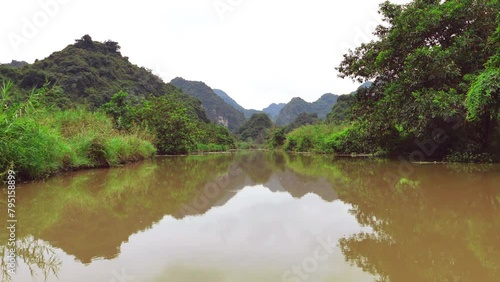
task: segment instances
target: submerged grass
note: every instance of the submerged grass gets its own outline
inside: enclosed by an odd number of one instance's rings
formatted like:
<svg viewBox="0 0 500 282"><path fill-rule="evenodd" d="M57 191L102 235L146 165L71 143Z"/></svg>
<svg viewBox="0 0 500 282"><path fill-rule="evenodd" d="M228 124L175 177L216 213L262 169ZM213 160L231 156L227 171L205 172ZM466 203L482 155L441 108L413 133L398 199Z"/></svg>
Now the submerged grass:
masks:
<svg viewBox="0 0 500 282"><path fill-rule="evenodd" d="M16 103L9 96L9 84L4 84L0 91L2 95L0 102L0 134L0 173L13 168L21 178L30 179L43 178L57 171L96 167L111 166L136 161L154 156L156 150L153 144L153 136L138 130L126 133L120 132L113 128L112 120L101 112L91 112L83 107L67 110L52 109L40 102L39 90L33 92L26 102Z"/></svg>

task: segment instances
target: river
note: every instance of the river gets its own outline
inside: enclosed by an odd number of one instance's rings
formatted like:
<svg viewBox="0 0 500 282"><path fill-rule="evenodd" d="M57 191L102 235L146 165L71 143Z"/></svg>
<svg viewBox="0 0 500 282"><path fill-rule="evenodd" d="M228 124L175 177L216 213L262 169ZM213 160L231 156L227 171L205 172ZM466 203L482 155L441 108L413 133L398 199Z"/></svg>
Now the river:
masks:
<svg viewBox="0 0 500 282"><path fill-rule="evenodd" d="M18 264L15 275L8 274L5 258L2 264L2 281L86 281L121 282L136 281L213 282L248 281L269 282L290 281L500 281L500 165L414 164L385 160L353 159L335 159L330 156L289 155L275 152L250 151L244 152L182 157L165 157L112 169L99 169L65 173L41 182L18 184L16 198L17 227L16 231ZM7 254L8 230L4 227L0 233L0 245L3 256ZM7 211L5 191L0 207ZM6 212L0 212L0 221L7 222Z"/></svg>

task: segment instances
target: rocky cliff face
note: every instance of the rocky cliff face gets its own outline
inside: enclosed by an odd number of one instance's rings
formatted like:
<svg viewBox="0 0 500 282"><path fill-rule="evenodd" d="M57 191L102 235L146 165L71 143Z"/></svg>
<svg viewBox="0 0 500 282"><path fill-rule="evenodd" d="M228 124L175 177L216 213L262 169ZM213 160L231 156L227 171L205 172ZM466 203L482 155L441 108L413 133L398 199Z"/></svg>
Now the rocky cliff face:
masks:
<svg viewBox="0 0 500 282"><path fill-rule="evenodd" d="M209 119L214 122L223 125L233 132L237 130L245 121L244 114L227 103L213 91L214 90L202 82L194 81L189 81L179 77L172 80L171 84L175 86L185 93L200 100L203 107L206 111Z"/></svg>

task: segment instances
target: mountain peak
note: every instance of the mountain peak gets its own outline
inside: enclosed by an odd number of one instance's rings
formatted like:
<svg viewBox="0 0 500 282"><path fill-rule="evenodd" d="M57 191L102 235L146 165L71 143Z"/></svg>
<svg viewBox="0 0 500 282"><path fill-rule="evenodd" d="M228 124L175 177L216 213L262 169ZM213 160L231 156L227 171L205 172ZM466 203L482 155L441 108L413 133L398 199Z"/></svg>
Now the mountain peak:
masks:
<svg viewBox="0 0 500 282"><path fill-rule="evenodd" d="M294 97L294 99L293 97L289 103L296 102L305 102L307 103L305 100L300 97Z"/></svg>
<svg viewBox="0 0 500 282"><path fill-rule="evenodd" d="M276 124L281 126L289 124L295 120L299 115L303 113L312 114L317 114L319 118L324 119L331 110L333 106L337 101L338 95L327 93L321 96L317 101L310 103L299 97L295 97L287 104L280 110L279 114L276 119Z"/></svg>
<svg viewBox="0 0 500 282"><path fill-rule="evenodd" d="M244 114L228 103L210 87L203 82L199 81L189 81L181 77L175 77L170 83L181 90L183 92L191 96L200 100L203 107L207 113L208 118L215 123L223 125L232 131L237 130L245 121Z"/></svg>

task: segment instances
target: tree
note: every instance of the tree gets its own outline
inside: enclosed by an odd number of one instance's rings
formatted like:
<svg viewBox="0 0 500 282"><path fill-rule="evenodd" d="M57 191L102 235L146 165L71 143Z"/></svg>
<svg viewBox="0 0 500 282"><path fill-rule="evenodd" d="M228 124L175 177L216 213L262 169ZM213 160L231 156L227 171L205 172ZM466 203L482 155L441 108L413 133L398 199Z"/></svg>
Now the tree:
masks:
<svg viewBox="0 0 500 282"><path fill-rule="evenodd" d="M353 104L356 99L354 95L342 95L338 97L337 102L332 108L332 111L327 115L326 120L327 123L334 124L338 125L346 121L350 120L352 116L351 112Z"/></svg>
<svg viewBox="0 0 500 282"><path fill-rule="evenodd" d="M119 46L118 42L113 41L109 40L107 41L105 41L104 44L106 46L107 50L113 53L121 54L119 53L121 47Z"/></svg>
<svg viewBox="0 0 500 282"><path fill-rule="evenodd" d="M500 108L500 24L499 22L495 34L491 37L490 44L495 51L495 55L491 57L485 65L486 69L477 76L473 81L472 85L467 94L466 106L467 110L467 119L472 122L479 121L482 125L482 138L486 147L489 143L489 140L492 132L497 125L500 118L499 114ZM500 13L498 17L500 20Z"/></svg>
<svg viewBox="0 0 500 282"><path fill-rule="evenodd" d="M106 113L108 115L112 117L116 128L119 130L129 130L132 126L135 119L135 112L134 108L132 108L129 97L129 94L123 91L120 91L113 95L110 101L101 107Z"/></svg>
<svg viewBox="0 0 500 282"><path fill-rule="evenodd" d="M500 5L497 0L417 0L405 5L392 4L387 1L380 5L380 11L386 24L378 26L374 34L378 36L378 40L366 43L346 54L338 69L342 78L347 77L359 82L374 81L373 85L366 90L358 91L352 114L363 121L368 121L369 134L376 137L378 142L384 147L383 136L390 136L396 129L400 134L400 143L411 137L430 139L437 141L443 137L443 132L436 133L436 128L444 129L448 140L436 154L442 154L465 139L472 138L481 128L465 123L466 108L464 102L474 83L482 85L486 80L486 75L471 83L470 78L476 76L485 70L485 63L497 52L487 43L495 40L491 39L498 25L497 17ZM494 92L497 86L484 86ZM495 109L481 108L495 114ZM498 104L488 103L492 107L498 109ZM488 79L492 78L490 71ZM485 91L478 91L482 93L490 93ZM407 149L413 150L415 146Z"/></svg>
<svg viewBox="0 0 500 282"><path fill-rule="evenodd" d="M264 140L266 130L272 127L273 124L268 115L264 113L259 113L261 114L256 114L252 115L250 119L246 123L242 125L238 132L240 136L243 140L249 139L253 139L258 143L262 143Z"/></svg>
<svg viewBox="0 0 500 282"><path fill-rule="evenodd" d="M291 131L302 126L316 124L321 122L321 121L316 113L309 113L303 112L298 115L295 119L288 127L288 131Z"/></svg>
<svg viewBox="0 0 500 282"><path fill-rule="evenodd" d="M156 133L156 146L160 154L186 154L192 151L196 144L197 129L195 121L191 120L187 113L187 109L178 101L169 96L165 95L164 96L151 98L145 101L138 111L138 115L143 127Z"/></svg>
<svg viewBox="0 0 500 282"><path fill-rule="evenodd" d="M95 46L93 41L91 37L87 34L80 39L75 40L75 46L79 48L87 49L91 49Z"/></svg>
<svg viewBox="0 0 500 282"><path fill-rule="evenodd" d="M286 135L287 127L277 127L272 130L269 135L268 144L272 149L278 148L282 147L285 143L286 139Z"/></svg>

